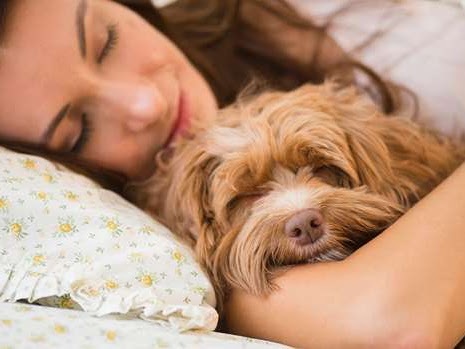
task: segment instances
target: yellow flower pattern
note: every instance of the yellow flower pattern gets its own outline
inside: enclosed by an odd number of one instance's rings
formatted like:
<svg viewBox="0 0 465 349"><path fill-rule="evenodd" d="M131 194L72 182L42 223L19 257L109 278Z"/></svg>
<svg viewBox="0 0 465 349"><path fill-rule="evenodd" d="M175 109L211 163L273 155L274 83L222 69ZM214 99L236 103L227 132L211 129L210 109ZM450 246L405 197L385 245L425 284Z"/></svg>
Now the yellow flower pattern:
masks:
<svg viewBox="0 0 465 349"><path fill-rule="evenodd" d="M37 198L40 200L45 201L48 199L48 194L42 191L38 191L40 192L35 193Z"/></svg>
<svg viewBox="0 0 465 349"><path fill-rule="evenodd" d="M155 231L152 226L146 225L145 225L138 231L143 234L150 235L154 233L155 233Z"/></svg>
<svg viewBox="0 0 465 349"><path fill-rule="evenodd" d="M116 338L116 332L111 330L107 331L106 331L105 335L107 339L107 340L112 341L114 341Z"/></svg>
<svg viewBox="0 0 465 349"><path fill-rule="evenodd" d="M79 195L78 195L75 193L71 191L66 191L65 193L64 191L64 196L67 200L72 201L74 202L79 200Z"/></svg>
<svg viewBox="0 0 465 349"><path fill-rule="evenodd" d="M154 279L151 275L147 274L146 275L142 275L139 279L139 280L143 285L148 287L153 285Z"/></svg>
<svg viewBox="0 0 465 349"><path fill-rule="evenodd" d="M42 176L43 180L47 183L54 183L55 181L55 180L54 176L48 173L43 173Z"/></svg>
<svg viewBox="0 0 465 349"><path fill-rule="evenodd" d="M144 287L150 287L154 285L158 281L156 275L147 271L144 271L140 270L139 273L136 278Z"/></svg>
<svg viewBox="0 0 465 349"><path fill-rule="evenodd" d="M68 237L72 235L77 232L77 228L74 222L74 218L73 217L69 217L63 218L65 217L59 217L58 222L58 224L55 232L55 236L58 237Z"/></svg>
<svg viewBox="0 0 465 349"><path fill-rule="evenodd" d="M59 230L63 233L68 233L72 231L72 227L71 224L67 223L61 223L59 227Z"/></svg>
<svg viewBox="0 0 465 349"><path fill-rule="evenodd" d="M206 288L202 287L194 287L193 286L192 291L200 295L202 295L202 296L207 294L208 290Z"/></svg>
<svg viewBox="0 0 465 349"><path fill-rule="evenodd" d="M0 211L8 212L7 211L10 205L8 200L6 196L0 196Z"/></svg>
<svg viewBox="0 0 465 349"><path fill-rule="evenodd" d="M37 254L32 257L32 261L35 266L43 266L45 265L46 257L45 255L41 254Z"/></svg>
<svg viewBox="0 0 465 349"><path fill-rule="evenodd" d="M17 219L12 218L14 219L7 218L4 222L3 228L2 230L11 236L18 240L24 239L28 234L26 230L27 230L28 226L25 219L21 218Z"/></svg>
<svg viewBox="0 0 465 349"><path fill-rule="evenodd" d="M97 317L85 312L65 309L59 309L34 305L26 305L29 311L18 313L15 308L19 305L12 303L0 303L0 349L29 348L84 348L89 349L114 348L131 348L135 347L159 349L166 348L212 348L233 349L237 348L248 349L285 349L289 348L282 345L250 338L230 335L209 331L173 331L144 320L126 316Z"/></svg>
<svg viewBox="0 0 465 349"><path fill-rule="evenodd" d="M67 331L66 327L60 324L56 324L55 323L54 328L55 333L62 334L67 332Z"/></svg>
<svg viewBox="0 0 465 349"><path fill-rule="evenodd" d="M12 325L12 321L9 319L4 319L0 320L2 324L6 326L10 326Z"/></svg>
<svg viewBox="0 0 465 349"><path fill-rule="evenodd" d="M37 168L37 164L35 160L29 158L25 158L25 159L21 161L25 169L35 170Z"/></svg>
<svg viewBox="0 0 465 349"><path fill-rule="evenodd" d="M10 227L11 232L15 235L16 238L20 238L23 233L23 228L22 224L15 222L11 224Z"/></svg>
<svg viewBox="0 0 465 349"><path fill-rule="evenodd" d="M119 288L119 284L114 280L106 280L105 283L105 288L108 290L115 290Z"/></svg>
<svg viewBox="0 0 465 349"><path fill-rule="evenodd" d="M122 231L122 227L117 218L113 217L110 217L102 216L101 219L103 226L101 226L111 233L112 236L117 237L121 235Z"/></svg>
<svg viewBox="0 0 465 349"><path fill-rule="evenodd" d="M114 231L118 229L118 226L114 221L110 220L106 222L106 224L107 228L111 231Z"/></svg>
<svg viewBox="0 0 465 349"><path fill-rule="evenodd" d="M15 301L16 294L26 298L34 298L34 294L51 294L36 301L59 309L93 309L104 314L143 311L146 317L171 324L178 322L183 330L188 329L188 324L203 323L206 328L214 328L215 310L208 302L213 298L213 290L206 276L196 262L192 252L151 217L114 193L103 189L92 181L39 157L12 153L0 147L0 164L6 171L0 171L1 194L0 198L0 290L8 290L10 294L0 294L0 305L5 301ZM63 337L74 330L66 321L49 322L49 331ZM99 335L106 340L120 344L121 336L115 331ZM16 324L0 310L0 330ZM48 337L39 332L30 332L31 338L24 336L24 340L46 341ZM195 321L190 321L181 313L187 305ZM176 310L164 315L165 306ZM17 307L15 311L29 311L27 307ZM151 294L157 295L156 299L144 300ZM37 316L35 322L42 323L47 320L40 321ZM114 331L109 326L106 331Z"/></svg>
<svg viewBox="0 0 465 349"><path fill-rule="evenodd" d="M172 258L178 263L182 263L185 259L185 258L181 252L177 250L176 250L172 252Z"/></svg>

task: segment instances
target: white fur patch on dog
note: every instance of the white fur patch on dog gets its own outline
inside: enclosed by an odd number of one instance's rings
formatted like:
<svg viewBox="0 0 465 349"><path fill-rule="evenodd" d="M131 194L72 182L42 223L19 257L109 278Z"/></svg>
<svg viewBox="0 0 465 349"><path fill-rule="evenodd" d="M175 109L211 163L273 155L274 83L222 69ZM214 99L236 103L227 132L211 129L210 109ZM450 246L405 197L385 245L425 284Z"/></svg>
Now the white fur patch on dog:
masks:
<svg viewBox="0 0 465 349"><path fill-rule="evenodd" d="M241 128L237 128L223 127L219 126L211 129L208 133L208 151L215 155L220 155L235 152L239 152L245 150L251 142L252 138L250 133L245 130Z"/></svg>
<svg viewBox="0 0 465 349"><path fill-rule="evenodd" d="M307 187L302 186L300 187L291 188L281 191L275 191L269 194L260 204L261 208L266 208L266 212L296 212L305 209L311 208L316 206L316 197L320 195L321 188L310 189Z"/></svg>

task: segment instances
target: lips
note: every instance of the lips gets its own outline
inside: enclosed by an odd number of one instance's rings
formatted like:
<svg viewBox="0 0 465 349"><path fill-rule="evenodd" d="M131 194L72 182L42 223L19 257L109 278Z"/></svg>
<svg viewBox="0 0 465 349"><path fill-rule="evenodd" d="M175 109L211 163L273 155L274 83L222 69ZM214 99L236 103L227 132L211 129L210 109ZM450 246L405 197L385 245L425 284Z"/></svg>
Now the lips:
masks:
<svg viewBox="0 0 465 349"><path fill-rule="evenodd" d="M168 147L172 142L188 128L189 120L186 97L182 91L181 91L178 102L178 107L176 119L174 123L170 133L163 147L164 148Z"/></svg>

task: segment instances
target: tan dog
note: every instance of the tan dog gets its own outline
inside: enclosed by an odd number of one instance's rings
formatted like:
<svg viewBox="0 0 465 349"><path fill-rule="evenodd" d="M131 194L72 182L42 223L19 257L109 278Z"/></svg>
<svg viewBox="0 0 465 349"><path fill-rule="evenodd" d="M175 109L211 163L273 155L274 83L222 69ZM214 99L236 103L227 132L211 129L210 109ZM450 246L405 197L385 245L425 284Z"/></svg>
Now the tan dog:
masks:
<svg viewBox="0 0 465 349"><path fill-rule="evenodd" d="M229 288L237 287L257 295L266 294L273 288L271 278L276 267L290 264L342 259L384 230L453 171L465 158L465 146L424 128L406 118L385 116L369 101L351 89L338 89L330 83L319 86L306 85L290 93L268 92L244 100L220 112L219 118L196 133L195 138L179 141L168 161L159 160L157 173L145 183L130 187L133 198L194 247L199 261L208 272L215 287L220 308Z"/></svg>

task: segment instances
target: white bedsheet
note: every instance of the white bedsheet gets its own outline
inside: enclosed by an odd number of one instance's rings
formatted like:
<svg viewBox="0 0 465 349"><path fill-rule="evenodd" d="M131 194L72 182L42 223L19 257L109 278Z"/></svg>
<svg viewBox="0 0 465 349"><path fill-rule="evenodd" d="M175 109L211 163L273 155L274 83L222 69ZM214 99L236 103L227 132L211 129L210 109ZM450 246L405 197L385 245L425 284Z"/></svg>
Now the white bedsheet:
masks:
<svg viewBox="0 0 465 349"><path fill-rule="evenodd" d="M82 311L63 309L19 303L0 303L0 348L5 349L75 349L103 349L107 348L150 349L162 348L217 349L281 349L289 347L265 341L213 332L186 332L180 333L168 330L150 322L128 315L116 315L100 317L94 317Z"/></svg>
<svg viewBox="0 0 465 349"><path fill-rule="evenodd" d="M452 133L458 130L465 130L465 9L458 5L458 1L385 0L287 0L294 6L321 24L327 22L328 16L349 5L348 10L341 11L332 21L329 30L331 34L345 50L386 77L409 88L419 97L419 116L431 122L435 126L445 132ZM378 37L372 44L361 49L358 47L374 34Z"/></svg>

